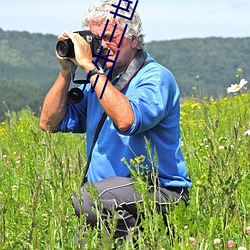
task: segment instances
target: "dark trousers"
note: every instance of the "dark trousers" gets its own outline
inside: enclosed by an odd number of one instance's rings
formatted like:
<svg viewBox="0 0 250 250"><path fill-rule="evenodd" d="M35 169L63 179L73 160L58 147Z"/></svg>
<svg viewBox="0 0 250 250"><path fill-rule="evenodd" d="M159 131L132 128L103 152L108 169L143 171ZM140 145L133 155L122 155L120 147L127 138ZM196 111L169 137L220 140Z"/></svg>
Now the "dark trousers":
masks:
<svg viewBox="0 0 250 250"><path fill-rule="evenodd" d="M135 190L134 183L130 178L127 178L114 176L92 184L97 188L100 201L101 201L103 210L100 215L100 219L104 221L109 217L111 220L113 211L118 211L118 217L117 228L115 233L115 237L121 237L127 235L137 222L137 210L136 203L143 202L140 193ZM167 211L167 207L171 204L177 203L182 200L187 204L189 199L188 194L188 188L183 188L169 187L165 188L158 184L157 183L156 198L156 206L158 211L164 213ZM95 204L90 197L85 184L81 189L79 193L82 200L81 203L76 196L72 200L76 215L86 214L87 218L87 223L93 226L96 226L97 220L97 216L93 208ZM149 180L149 189L152 194L152 199L155 192L153 183Z"/></svg>

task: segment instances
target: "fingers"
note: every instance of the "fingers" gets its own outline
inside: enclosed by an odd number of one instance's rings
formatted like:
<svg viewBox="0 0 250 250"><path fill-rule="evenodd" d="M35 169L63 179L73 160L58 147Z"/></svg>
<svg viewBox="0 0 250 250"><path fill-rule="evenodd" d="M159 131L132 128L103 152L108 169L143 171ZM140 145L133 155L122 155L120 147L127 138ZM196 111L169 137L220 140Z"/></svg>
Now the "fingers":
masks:
<svg viewBox="0 0 250 250"><path fill-rule="evenodd" d="M61 64L65 62L65 60L67 64L70 63L71 64L72 63L77 66L79 65L75 59L76 58L72 58L62 57L58 55L57 51L55 52L56 54L56 56Z"/></svg>
<svg viewBox="0 0 250 250"><path fill-rule="evenodd" d="M89 64L91 61L92 63L92 54L90 45L87 42L84 38L84 37L79 34L74 32L74 33L66 31L64 31L64 33L58 36L58 39L61 40L70 39L74 45L75 58L61 58L58 54L57 57L62 65L63 64L63 60L67 59L77 66L83 65L82 66L80 67L85 68L85 66L84 65Z"/></svg>
<svg viewBox="0 0 250 250"><path fill-rule="evenodd" d="M71 39L73 43L87 43L85 39L79 34L78 33L74 33L66 31L64 31L64 33L58 36L58 40L60 40Z"/></svg>
<svg viewBox="0 0 250 250"><path fill-rule="evenodd" d="M64 37L69 38L74 42L76 40L78 40L78 38L82 38L78 33L74 33L66 31L64 31L63 35Z"/></svg>
<svg viewBox="0 0 250 250"><path fill-rule="evenodd" d="M76 38L79 37L79 34L66 31L63 32L65 33L63 33L58 36L58 40L60 40L71 39L71 40Z"/></svg>
<svg viewBox="0 0 250 250"><path fill-rule="evenodd" d="M69 38L69 37L64 31L64 33L59 35L58 38L58 40L64 40Z"/></svg>

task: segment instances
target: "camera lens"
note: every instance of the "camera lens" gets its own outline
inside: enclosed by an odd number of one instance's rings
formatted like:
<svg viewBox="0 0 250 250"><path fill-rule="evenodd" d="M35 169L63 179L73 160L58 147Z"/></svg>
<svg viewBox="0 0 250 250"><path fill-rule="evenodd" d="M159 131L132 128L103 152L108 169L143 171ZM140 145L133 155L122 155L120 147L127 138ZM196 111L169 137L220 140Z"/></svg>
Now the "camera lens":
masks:
<svg viewBox="0 0 250 250"><path fill-rule="evenodd" d="M68 95L68 100L73 103L80 103L82 101L84 96L82 90L78 88L73 88L69 90Z"/></svg>
<svg viewBox="0 0 250 250"><path fill-rule="evenodd" d="M71 40L69 39L64 40L60 41L57 43L56 50L59 56L64 57L73 58L74 56L74 46Z"/></svg>

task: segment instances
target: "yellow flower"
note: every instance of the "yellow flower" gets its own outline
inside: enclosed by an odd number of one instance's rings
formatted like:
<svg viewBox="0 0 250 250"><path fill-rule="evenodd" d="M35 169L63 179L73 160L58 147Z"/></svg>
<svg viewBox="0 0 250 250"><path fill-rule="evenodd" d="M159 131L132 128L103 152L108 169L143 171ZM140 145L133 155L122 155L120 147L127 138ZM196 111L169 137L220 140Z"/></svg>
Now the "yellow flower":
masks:
<svg viewBox="0 0 250 250"><path fill-rule="evenodd" d="M135 161L132 159L130 159L130 163L131 165L135 165Z"/></svg>
<svg viewBox="0 0 250 250"><path fill-rule="evenodd" d="M237 69L238 73L243 73L243 68L239 68Z"/></svg>
<svg viewBox="0 0 250 250"><path fill-rule="evenodd" d="M196 109L201 109L201 105L200 107L199 103L195 103L191 104L191 106L192 109L198 108Z"/></svg>

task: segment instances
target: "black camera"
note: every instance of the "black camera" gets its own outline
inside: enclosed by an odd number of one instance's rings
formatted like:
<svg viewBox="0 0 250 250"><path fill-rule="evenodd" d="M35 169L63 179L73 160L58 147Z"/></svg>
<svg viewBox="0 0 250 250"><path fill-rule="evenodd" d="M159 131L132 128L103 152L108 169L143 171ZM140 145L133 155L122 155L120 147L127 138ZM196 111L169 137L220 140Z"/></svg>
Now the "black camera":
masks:
<svg viewBox="0 0 250 250"><path fill-rule="evenodd" d="M59 40L56 46L56 50L59 56L64 57L71 58L75 58L74 45L71 40L72 39L66 39L64 40ZM101 47L101 39L95 36L91 31L87 30L83 31L79 31L73 32L80 34L86 41L90 46L91 47L92 55L95 54L99 54Z"/></svg>

